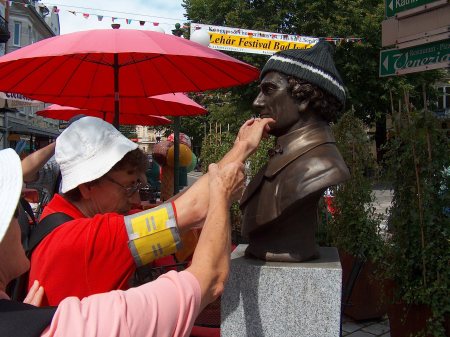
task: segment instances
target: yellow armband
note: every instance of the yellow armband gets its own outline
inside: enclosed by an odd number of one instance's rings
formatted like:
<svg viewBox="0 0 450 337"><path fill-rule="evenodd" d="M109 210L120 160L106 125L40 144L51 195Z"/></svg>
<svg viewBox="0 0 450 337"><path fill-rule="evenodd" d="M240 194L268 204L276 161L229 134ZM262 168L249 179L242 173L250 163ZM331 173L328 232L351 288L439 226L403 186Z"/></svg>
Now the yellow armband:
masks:
<svg viewBox="0 0 450 337"><path fill-rule="evenodd" d="M173 206L169 203L148 210L124 217L126 227L129 239L128 245L130 249L135 262L138 267L149 263L158 258L171 254L180 249L182 245L176 222Z"/></svg>

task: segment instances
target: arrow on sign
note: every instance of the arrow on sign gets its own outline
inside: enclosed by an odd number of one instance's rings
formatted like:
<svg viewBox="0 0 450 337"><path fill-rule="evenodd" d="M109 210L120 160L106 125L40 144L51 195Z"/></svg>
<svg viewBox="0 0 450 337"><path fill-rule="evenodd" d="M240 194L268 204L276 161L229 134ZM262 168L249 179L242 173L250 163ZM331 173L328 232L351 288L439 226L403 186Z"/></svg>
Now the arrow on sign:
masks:
<svg viewBox="0 0 450 337"><path fill-rule="evenodd" d="M389 3L389 7L392 11L393 9L393 0L391 0L391 2Z"/></svg>
<svg viewBox="0 0 450 337"><path fill-rule="evenodd" d="M383 63L384 68L387 70L388 70L389 61L389 57L386 57Z"/></svg>

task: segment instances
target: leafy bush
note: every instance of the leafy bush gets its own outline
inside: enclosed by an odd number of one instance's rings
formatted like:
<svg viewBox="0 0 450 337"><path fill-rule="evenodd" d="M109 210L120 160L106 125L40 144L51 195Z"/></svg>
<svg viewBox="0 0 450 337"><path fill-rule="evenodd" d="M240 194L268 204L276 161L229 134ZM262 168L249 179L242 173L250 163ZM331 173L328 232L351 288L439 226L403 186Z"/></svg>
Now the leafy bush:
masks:
<svg viewBox="0 0 450 337"><path fill-rule="evenodd" d="M333 204L335 211L333 217L329 219L328 224L327 237L331 244L363 260L369 259L374 261L379 256L383 244L379 231L381 219L375 212L374 202L375 198L372 189L372 180L368 173L376 171L376 162L370 151L370 143L362 121L356 117L352 111L345 113L333 127L333 132L335 136L339 150L351 172L351 178L342 184L332 188L334 197Z"/></svg>
<svg viewBox="0 0 450 337"><path fill-rule="evenodd" d="M448 208L450 204L449 187L450 178L449 174L450 161L449 142L444 130L440 129L437 119L428 112L408 112L402 114L397 121L396 135L388 142L387 161L388 172L394 185L393 203L390 212L390 225L392 232L387 251L385 268L388 276L396 285L396 300L402 300L409 304L424 304L430 307L433 315L427 325L427 333L436 336L444 336L443 319L450 311L450 262L449 235L450 225Z"/></svg>

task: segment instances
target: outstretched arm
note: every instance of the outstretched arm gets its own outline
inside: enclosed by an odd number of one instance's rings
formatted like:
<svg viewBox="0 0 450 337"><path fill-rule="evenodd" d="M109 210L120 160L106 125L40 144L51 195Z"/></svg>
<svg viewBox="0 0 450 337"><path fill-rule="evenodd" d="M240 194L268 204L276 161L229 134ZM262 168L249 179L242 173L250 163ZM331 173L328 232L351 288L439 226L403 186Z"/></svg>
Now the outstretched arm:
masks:
<svg viewBox="0 0 450 337"><path fill-rule="evenodd" d="M201 225L205 219L208 209L210 197L208 185L208 173L199 178L193 185L182 194L175 196L174 201L177 212L177 221L179 230L183 232L190 229L196 225ZM241 127L234 144L231 150L218 162L219 168L233 162L239 162L244 163L247 158L255 152L263 136L265 136L269 130L269 126L274 120L270 118L258 119L247 120Z"/></svg>
<svg viewBox="0 0 450 337"><path fill-rule="evenodd" d="M75 335L91 336L99 334L106 335L161 336L188 336L198 312L222 293L229 271L231 232L229 220L229 205L241 194L244 178L243 163L235 162L220 168L215 164L210 164L208 188L212 196L207 218L190 266L187 270L178 273L171 271L154 281L126 291L117 291L89 296L81 300L75 297L68 297L61 302L49 328L44 332L43 336L62 335Z"/></svg>
<svg viewBox="0 0 450 337"><path fill-rule="evenodd" d="M237 162L226 165L222 168L215 164L209 165L209 193L211 197L207 216L196 248L193 256L191 265L187 270L195 276L199 282L201 290L201 310L208 304L215 300L223 291L225 283L228 277L230 258L231 234L229 210L232 201L237 200L240 196L242 192L244 180L244 164Z"/></svg>
<svg viewBox="0 0 450 337"><path fill-rule="evenodd" d="M23 174L23 178L24 182L33 182L37 180L39 176L38 175L39 171L50 158L54 155L56 142L54 142L32 153L26 157L21 161Z"/></svg>

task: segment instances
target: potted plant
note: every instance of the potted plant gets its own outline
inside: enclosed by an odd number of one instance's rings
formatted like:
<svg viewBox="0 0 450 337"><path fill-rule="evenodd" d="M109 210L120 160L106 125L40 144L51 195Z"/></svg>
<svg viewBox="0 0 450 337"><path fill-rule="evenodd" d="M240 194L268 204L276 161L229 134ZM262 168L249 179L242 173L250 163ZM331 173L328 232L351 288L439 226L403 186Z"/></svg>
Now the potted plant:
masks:
<svg viewBox="0 0 450 337"><path fill-rule="evenodd" d="M339 150L348 166L352 177L346 182L332 189L334 215L327 221L327 237L330 245L338 247L343 273L343 296L342 301L344 313L357 321L378 318L385 314L386 310L379 281L375 279L376 271L374 262L381 253L383 242L380 233L381 216L375 213L373 186L373 176L376 169L376 161L370 150L370 141L362 121L356 117L352 111L347 111L332 128L335 136Z"/></svg>
<svg viewBox="0 0 450 337"><path fill-rule="evenodd" d="M388 241L384 267L387 275L392 282L392 303L388 310L392 337L413 335L428 336L449 336L448 319L450 308L450 258L449 237L450 229L449 212L450 198L449 194L450 178L449 171L450 163L449 140L446 134L446 130L442 130L438 121L426 108L421 111L414 109L410 103L409 96L406 91L403 106L395 121L395 135L389 142L387 154L387 168L393 183L394 193L389 223L391 235Z"/></svg>

